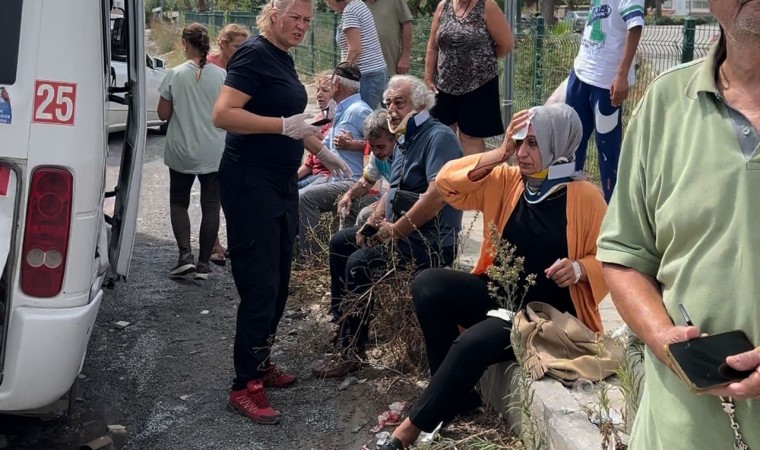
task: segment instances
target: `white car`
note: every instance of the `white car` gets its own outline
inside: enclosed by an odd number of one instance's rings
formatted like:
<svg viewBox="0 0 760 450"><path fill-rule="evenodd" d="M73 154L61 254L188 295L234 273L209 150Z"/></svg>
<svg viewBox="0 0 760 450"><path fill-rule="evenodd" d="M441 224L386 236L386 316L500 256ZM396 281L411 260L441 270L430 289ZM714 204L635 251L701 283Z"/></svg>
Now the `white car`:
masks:
<svg viewBox="0 0 760 450"><path fill-rule="evenodd" d="M162 133L166 132L168 124L158 118L157 107L159 100L159 87L166 73L164 60L146 55L146 74L145 78L147 123L149 127L158 127ZM123 16L111 14L111 30L112 34L111 45L111 86L123 86L127 79L127 73L126 50L123 44L125 40L125 22ZM125 130L127 116L127 106L116 102L108 102L108 133Z"/></svg>

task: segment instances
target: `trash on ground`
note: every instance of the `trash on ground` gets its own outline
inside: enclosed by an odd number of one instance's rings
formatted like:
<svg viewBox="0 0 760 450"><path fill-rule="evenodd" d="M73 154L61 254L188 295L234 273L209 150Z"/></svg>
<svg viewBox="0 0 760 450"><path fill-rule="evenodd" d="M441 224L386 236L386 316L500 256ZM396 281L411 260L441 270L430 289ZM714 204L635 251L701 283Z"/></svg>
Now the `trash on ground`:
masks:
<svg viewBox="0 0 760 450"><path fill-rule="evenodd" d="M122 425L118 425L114 424L116 425L108 425L108 428L109 432L116 434L123 434L127 432L126 427Z"/></svg>
<svg viewBox="0 0 760 450"><path fill-rule="evenodd" d="M123 329L130 325L130 322L124 321L119 321L114 324L114 326L118 329Z"/></svg>
<svg viewBox="0 0 760 450"><path fill-rule="evenodd" d="M204 310L199 314L205 315L209 314L209 310Z"/></svg>
<svg viewBox="0 0 760 450"><path fill-rule="evenodd" d="M179 397L179 398L184 401L188 400L189 398L193 396L193 394L186 394Z"/></svg>
<svg viewBox="0 0 760 450"><path fill-rule="evenodd" d="M432 444L441 428L442 424L441 422L431 433L421 432L414 445L428 445Z"/></svg>
<svg viewBox="0 0 760 450"><path fill-rule="evenodd" d="M400 424L401 414L405 406L406 402L400 401L402 402L396 402L390 405L389 404L389 409L378 416L378 424L370 430L373 434L378 432L387 426L397 425Z"/></svg>
<svg viewBox="0 0 760 450"><path fill-rule="evenodd" d="M348 389L350 387L358 382L357 378L355 377L348 377L339 385L337 389L340 391L344 391Z"/></svg>
<svg viewBox="0 0 760 450"><path fill-rule="evenodd" d="M112 445L113 443L112 439L109 436L105 435L92 440L85 444L80 447L80 449L89 450L96 450L104 448Z"/></svg>

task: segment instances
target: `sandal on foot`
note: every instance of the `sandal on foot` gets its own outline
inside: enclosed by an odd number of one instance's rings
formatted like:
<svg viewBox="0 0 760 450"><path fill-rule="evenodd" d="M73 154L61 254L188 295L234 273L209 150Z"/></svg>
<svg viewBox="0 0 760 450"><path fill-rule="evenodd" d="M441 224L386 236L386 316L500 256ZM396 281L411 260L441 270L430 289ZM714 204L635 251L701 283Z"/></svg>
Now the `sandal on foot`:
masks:
<svg viewBox="0 0 760 450"><path fill-rule="evenodd" d="M219 266L225 266L227 262L227 259L225 255L226 252L219 252L215 251L211 256L210 258L210 262Z"/></svg>
<svg viewBox="0 0 760 450"><path fill-rule="evenodd" d="M377 450L405 450L402 443L398 438L392 436L387 438L384 442L377 446Z"/></svg>

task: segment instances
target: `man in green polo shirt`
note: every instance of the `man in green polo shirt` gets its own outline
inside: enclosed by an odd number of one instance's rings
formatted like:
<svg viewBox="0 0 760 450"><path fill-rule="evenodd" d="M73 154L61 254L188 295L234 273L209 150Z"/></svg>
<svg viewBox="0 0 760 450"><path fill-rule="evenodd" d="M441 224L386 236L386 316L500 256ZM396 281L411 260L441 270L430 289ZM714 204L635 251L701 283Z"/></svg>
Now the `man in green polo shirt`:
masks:
<svg viewBox="0 0 760 450"><path fill-rule="evenodd" d="M754 371L747 379L701 395L693 394L666 364L665 345L699 337L701 333L713 334L741 329L757 347L760 341L760 133L760 0L710 0L710 8L725 32L717 46L703 59L676 68L664 74L652 83L628 125L619 164L618 182L599 237L597 256L603 263L613 301L627 324L648 345L645 360L645 388L632 431L631 450L687 450L744 448L731 427L732 419L738 424L742 442L752 449L760 449L760 347L726 360L734 369ZM686 326L678 311L679 302L685 305L695 326ZM719 396L732 400L733 417L729 417Z"/></svg>
<svg viewBox="0 0 760 450"><path fill-rule="evenodd" d="M379 38L383 56L386 63L389 78L397 74L404 74L409 73L412 41L412 22L413 18L406 0L364 0L372 14Z"/></svg>

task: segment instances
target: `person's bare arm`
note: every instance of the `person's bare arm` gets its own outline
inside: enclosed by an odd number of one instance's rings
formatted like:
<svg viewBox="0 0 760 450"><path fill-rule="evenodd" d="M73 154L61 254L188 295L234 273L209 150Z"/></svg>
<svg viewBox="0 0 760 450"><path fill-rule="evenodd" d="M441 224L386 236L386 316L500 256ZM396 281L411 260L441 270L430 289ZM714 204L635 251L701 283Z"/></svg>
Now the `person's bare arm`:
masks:
<svg viewBox="0 0 760 450"><path fill-rule="evenodd" d="M159 102L157 106L157 114L160 120L166 121L170 120L173 112L173 105L172 101L167 99L163 97L160 97Z"/></svg>
<svg viewBox="0 0 760 450"><path fill-rule="evenodd" d="M431 28L427 46L425 62L425 71L424 80L427 86L437 94L437 89L435 85L435 76L437 67L438 53L438 46L436 38L440 23L440 16L446 0L442 0L438 5L431 22Z"/></svg>
<svg viewBox="0 0 760 450"><path fill-rule="evenodd" d="M360 29L352 27L344 30L344 33L346 37L348 49L346 58L344 59L352 63L357 64L362 51Z"/></svg>
<svg viewBox="0 0 760 450"><path fill-rule="evenodd" d="M279 117L268 117L257 115L245 110L244 107L250 99L250 96L236 89L227 86L223 86L215 104L212 115L212 119L215 126L224 130L242 134L281 134L283 130L283 120Z"/></svg>
<svg viewBox="0 0 760 450"><path fill-rule="evenodd" d="M643 27L638 26L628 30L624 47L623 57L619 65L612 85L610 89L611 106L617 107L621 105L623 101L627 98L629 85L628 84L628 75L634 60L641 36Z"/></svg>
<svg viewBox="0 0 760 450"><path fill-rule="evenodd" d="M305 164L303 164L298 168L297 175L297 179L300 180L307 176L311 174L312 170L310 167Z"/></svg>
<svg viewBox="0 0 760 450"><path fill-rule="evenodd" d="M640 337L660 361L670 366L666 355L665 346L672 343L686 341L700 336L700 330L693 326L677 326L672 322L663 303L661 288L656 279L634 269L615 264L603 263L603 272L608 285L613 303L624 321L635 334Z"/></svg>
<svg viewBox="0 0 760 450"><path fill-rule="evenodd" d="M487 0L485 4L485 11L484 15L486 28L494 41L495 45L496 58L503 58L513 50L513 38L511 30L502 11L494 0Z"/></svg>
<svg viewBox="0 0 760 450"><path fill-rule="evenodd" d="M407 21L402 24L402 44L401 53L396 69L398 74L405 74L409 72L410 66L411 52L413 32L412 27L412 21Z"/></svg>
<svg viewBox="0 0 760 450"><path fill-rule="evenodd" d="M304 146L307 151L315 155L321 151L324 145L320 139L316 136L309 136L304 138Z"/></svg>

